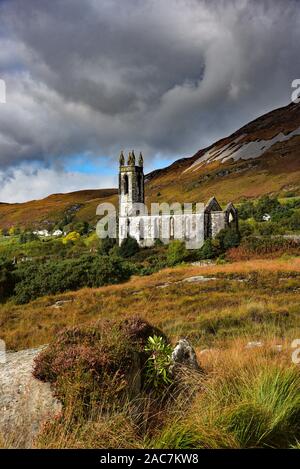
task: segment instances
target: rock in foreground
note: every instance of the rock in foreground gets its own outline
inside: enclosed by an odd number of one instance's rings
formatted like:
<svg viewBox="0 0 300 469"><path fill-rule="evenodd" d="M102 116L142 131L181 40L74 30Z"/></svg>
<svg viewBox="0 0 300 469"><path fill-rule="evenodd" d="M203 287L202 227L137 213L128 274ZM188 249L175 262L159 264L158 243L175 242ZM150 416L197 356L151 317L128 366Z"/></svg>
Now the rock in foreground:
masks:
<svg viewBox="0 0 300 469"><path fill-rule="evenodd" d="M31 447L34 438L45 421L61 412L61 404L56 400L51 391L49 383L44 383L34 378L32 372L34 365L34 360L41 351L41 347L37 349L30 349L17 352L7 352L6 357L6 362L0 364L0 434L4 443L10 447Z"/></svg>

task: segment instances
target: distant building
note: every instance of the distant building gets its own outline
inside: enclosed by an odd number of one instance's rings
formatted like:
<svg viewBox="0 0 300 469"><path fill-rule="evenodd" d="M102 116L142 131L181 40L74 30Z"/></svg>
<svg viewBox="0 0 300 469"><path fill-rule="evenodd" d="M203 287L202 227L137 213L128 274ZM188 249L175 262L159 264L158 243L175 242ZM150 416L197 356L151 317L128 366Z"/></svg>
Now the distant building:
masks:
<svg viewBox="0 0 300 469"><path fill-rule="evenodd" d="M33 234L34 234L41 237L49 237L50 235L49 231L45 229L43 230L38 230L33 232Z"/></svg>
<svg viewBox="0 0 300 469"><path fill-rule="evenodd" d="M271 215L270 215L266 213L266 214L263 215L262 218L263 221L270 221L271 219Z"/></svg>
<svg viewBox="0 0 300 469"><path fill-rule="evenodd" d="M177 239L184 241L190 241L191 227L199 230L197 239L200 240L201 246L207 238L213 238L224 228L231 226L238 231L238 216L237 211L233 204L229 203L223 211L215 197L212 197L204 208L201 213L144 215L141 213L137 213L136 204L144 204L144 185L143 156L140 154L137 166L133 150L129 155L127 162L122 151L120 156L119 183L119 243L129 236L135 238L141 247L153 245L156 239L159 239L166 244L172 240ZM182 228L177 233L176 226Z"/></svg>
<svg viewBox="0 0 300 469"><path fill-rule="evenodd" d="M61 236L63 235L63 231L59 229L55 230L52 234L52 236L59 237L57 236Z"/></svg>

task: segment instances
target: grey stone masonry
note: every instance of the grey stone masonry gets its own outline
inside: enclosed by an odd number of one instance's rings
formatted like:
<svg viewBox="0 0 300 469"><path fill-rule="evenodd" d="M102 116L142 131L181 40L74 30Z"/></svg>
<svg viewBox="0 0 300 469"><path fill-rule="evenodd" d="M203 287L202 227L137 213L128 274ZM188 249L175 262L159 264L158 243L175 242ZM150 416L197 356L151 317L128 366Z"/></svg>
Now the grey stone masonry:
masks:
<svg viewBox="0 0 300 469"><path fill-rule="evenodd" d="M142 155L140 155L139 161L140 165L135 165L135 159L134 150L129 155L127 166L125 163L124 156L121 152L120 159L119 184L119 216L131 216L132 212L133 204L144 203L144 181L143 164Z"/></svg>
<svg viewBox="0 0 300 469"><path fill-rule="evenodd" d="M120 165L119 174L119 245L126 238L130 236L136 239L140 246L144 247L153 245L156 239L159 239L166 244L175 239L177 239L191 243L196 235L198 242L197 248L201 247L207 238L213 238L223 229L230 226L234 229L238 231L238 214L236 209L232 203L229 203L223 211L215 197L212 197L209 201L203 208L202 212L194 213L172 214L158 214L156 215L144 213L144 184L143 157L140 152L137 165L134 151L129 153L127 163L123 152L121 152L119 161Z"/></svg>

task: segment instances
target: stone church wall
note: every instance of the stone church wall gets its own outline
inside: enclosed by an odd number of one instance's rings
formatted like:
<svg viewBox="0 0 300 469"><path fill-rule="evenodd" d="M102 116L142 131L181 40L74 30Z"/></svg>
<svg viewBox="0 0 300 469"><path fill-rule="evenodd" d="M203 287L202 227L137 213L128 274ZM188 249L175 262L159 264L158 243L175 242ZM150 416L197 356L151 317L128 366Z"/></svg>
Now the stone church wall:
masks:
<svg viewBox="0 0 300 469"><path fill-rule="evenodd" d="M211 235L214 239L219 232L219 231L226 227L225 220L225 213L222 211L213 211L215 212L211 212L210 214L211 222L210 220L211 226Z"/></svg>
<svg viewBox="0 0 300 469"><path fill-rule="evenodd" d="M144 247L153 245L156 239L159 239L166 244L175 239L186 241L192 245L197 235L197 240L198 244L195 247L199 248L203 245L205 237L204 220L204 213L198 214L170 215L124 217L119 218L119 243L129 235L137 240L140 246Z"/></svg>

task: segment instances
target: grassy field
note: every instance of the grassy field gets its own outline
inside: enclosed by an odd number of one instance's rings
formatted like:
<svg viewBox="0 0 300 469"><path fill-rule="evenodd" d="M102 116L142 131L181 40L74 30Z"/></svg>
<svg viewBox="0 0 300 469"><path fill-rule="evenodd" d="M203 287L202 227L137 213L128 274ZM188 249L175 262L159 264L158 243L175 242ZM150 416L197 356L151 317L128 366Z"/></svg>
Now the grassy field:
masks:
<svg viewBox="0 0 300 469"><path fill-rule="evenodd" d="M283 337L291 338L300 334L300 258L257 260L220 265L198 266L187 265L166 269L147 277L135 277L123 284L95 289L84 289L55 296L41 298L26 305L17 306L10 302L0 306L1 338L5 340L8 347L15 350L47 343L55 333L65 326L77 325L101 318L127 317L137 313L164 330L174 342L181 336L189 337L196 348L205 348L209 346L224 346L234 338L241 337L257 340L263 336L279 340ZM187 279L200 275L204 277L204 281L191 281ZM62 302L57 308L56 301Z"/></svg>
<svg viewBox="0 0 300 469"><path fill-rule="evenodd" d="M278 259L256 260L218 265L187 265L166 269L147 277L135 277L123 284L93 289L85 289L56 296L42 298L21 307L8 302L0 307L1 338L5 340L9 349L16 350L48 343L64 327L85 325L100 319L118 319L138 315L162 329L174 345L179 338L187 337L195 348L199 362L204 371L204 376L190 373L186 378L192 397L183 393L175 396L171 404L158 412L158 423L147 425L146 409L141 410L142 426L130 417L130 403L110 416L97 407L93 417L74 419L72 408L67 408L62 418L48 424L35 442L35 447L48 448L58 447L170 448L194 448L297 447L300 436L300 400L299 396L300 376L298 366L292 363L292 341L300 337L300 257L288 257ZM248 342L260 342L251 348Z"/></svg>

